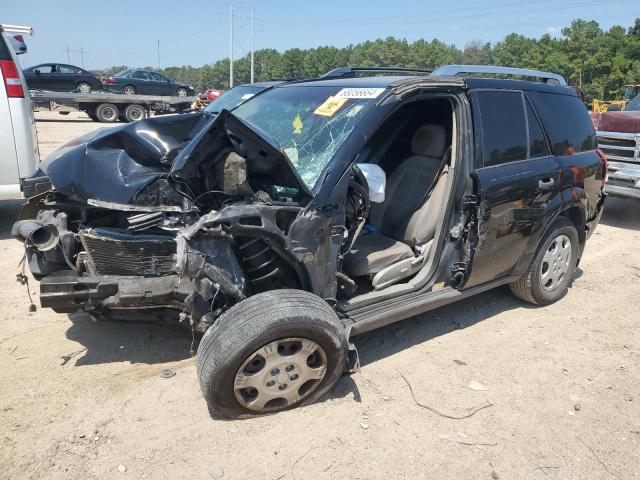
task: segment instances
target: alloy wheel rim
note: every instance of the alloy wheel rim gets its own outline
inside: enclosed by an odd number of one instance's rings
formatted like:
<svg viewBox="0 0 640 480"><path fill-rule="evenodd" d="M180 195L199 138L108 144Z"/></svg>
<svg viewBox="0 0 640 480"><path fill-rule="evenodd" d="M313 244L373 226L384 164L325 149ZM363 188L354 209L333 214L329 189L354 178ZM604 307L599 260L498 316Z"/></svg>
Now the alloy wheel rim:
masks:
<svg viewBox="0 0 640 480"><path fill-rule="evenodd" d="M135 93L133 89L134 88L128 87L127 86L124 90L124 94L129 95L133 95Z"/></svg>
<svg viewBox="0 0 640 480"><path fill-rule="evenodd" d="M252 411L267 412L278 410L298 403L311 394L321 383L326 373L327 367L327 357L322 347L315 342L305 338L296 337L278 340L263 346L250 355L237 371L234 382L234 393L237 400L242 406Z"/></svg>
<svg viewBox="0 0 640 480"><path fill-rule="evenodd" d="M183 89L179 89L177 93L177 96L180 97L186 97L187 95L185 90Z"/></svg>
<svg viewBox="0 0 640 480"><path fill-rule="evenodd" d="M540 268L540 279L542 287L545 291L551 292L556 290L563 282L569 270L571 261L572 251L572 246L570 238L562 233L554 238L545 252Z"/></svg>
<svg viewBox="0 0 640 480"><path fill-rule="evenodd" d="M79 91L82 93L90 93L91 91L91 86L87 84L81 84L79 87Z"/></svg>

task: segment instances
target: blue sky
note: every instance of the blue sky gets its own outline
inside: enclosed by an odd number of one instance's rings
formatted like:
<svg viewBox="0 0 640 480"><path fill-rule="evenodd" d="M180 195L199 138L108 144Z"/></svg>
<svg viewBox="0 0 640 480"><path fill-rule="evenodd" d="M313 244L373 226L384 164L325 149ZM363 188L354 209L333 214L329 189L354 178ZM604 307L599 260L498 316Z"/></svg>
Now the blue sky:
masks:
<svg viewBox="0 0 640 480"><path fill-rule="evenodd" d="M496 42L512 31L537 37L547 32L556 34L574 18L596 19L605 29L617 24L629 27L640 14L640 0L460 0L452 1L386 0L349 0L335 1L273 0L264 2L246 0L234 4L236 59L250 50L250 8L255 7L255 47L283 50L294 47L305 48L326 45L342 46L380 37L393 36L410 40L435 38L461 46L473 39ZM65 47L90 52L84 61L87 68L97 68L115 65L143 66L157 64L156 42L160 40L160 59L162 67L189 64L197 66L228 56L229 46L228 1L166 0L110 0L105 2L58 0L0 0L0 22L34 26L37 34L28 41L30 52L22 56L23 67L49 61L66 61ZM71 62L80 66L80 53L71 52Z"/></svg>

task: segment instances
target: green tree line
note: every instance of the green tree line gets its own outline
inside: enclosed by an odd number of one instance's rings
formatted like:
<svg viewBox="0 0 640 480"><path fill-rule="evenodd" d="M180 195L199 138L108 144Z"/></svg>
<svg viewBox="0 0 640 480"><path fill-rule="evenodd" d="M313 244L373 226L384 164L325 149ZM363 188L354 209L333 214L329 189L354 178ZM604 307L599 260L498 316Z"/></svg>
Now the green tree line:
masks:
<svg viewBox="0 0 640 480"><path fill-rule="evenodd" d="M488 64L536 69L560 73L573 85L580 87L586 98L613 99L619 97L624 84L635 83L640 84L640 18L630 27L614 26L604 31L596 21L576 19L557 36L546 34L536 39L513 33L509 34L501 41L494 44L477 40L467 43L462 49L435 39L430 42L422 39L412 42L392 37L370 41L339 48L329 46L307 49L292 48L282 52L272 49L263 49L255 51L255 80L259 81L316 77L338 66L382 66L430 69L446 64ZM229 58L199 67L187 66L163 68L160 72L171 78L191 84L200 92L209 87L227 89L229 85ZM234 84L250 82L250 60L248 55L234 61ZM127 67L117 66L102 73L113 73Z"/></svg>

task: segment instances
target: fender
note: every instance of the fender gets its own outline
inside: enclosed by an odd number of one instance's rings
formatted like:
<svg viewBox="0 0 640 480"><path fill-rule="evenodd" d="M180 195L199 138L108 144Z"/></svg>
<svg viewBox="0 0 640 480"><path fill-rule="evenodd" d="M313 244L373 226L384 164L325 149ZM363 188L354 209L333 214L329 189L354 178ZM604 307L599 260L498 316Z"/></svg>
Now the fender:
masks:
<svg viewBox="0 0 640 480"><path fill-rule="evenodd" d="M546 205L546 215L544 215L544 219L539 225L537 229L531 233L525 252L517 263L512 272L512 275L521 275L525 273L536 253L541 240L547 232L549 227L561 213L565 209L564 205L562 192L558 192L558 194L554 195Z"/></svg>
<svg viewBox="0 0 640 480"><path fill-rule="evenodd" d="M578 254L578 260L580 259L584 249L585 241L586 210L584 202L586 199L586 192L580 188L573 187L564 189L549 202L548 206L550 214L547 217L548 220L543 224L537 234L532 236L528 245L527 250L513 270L513 275L521 275L525 273L537 251L541 240L547 233L551 225L555 222L558 217L563 216L567 217L576 225L580 242Z"/></svg>

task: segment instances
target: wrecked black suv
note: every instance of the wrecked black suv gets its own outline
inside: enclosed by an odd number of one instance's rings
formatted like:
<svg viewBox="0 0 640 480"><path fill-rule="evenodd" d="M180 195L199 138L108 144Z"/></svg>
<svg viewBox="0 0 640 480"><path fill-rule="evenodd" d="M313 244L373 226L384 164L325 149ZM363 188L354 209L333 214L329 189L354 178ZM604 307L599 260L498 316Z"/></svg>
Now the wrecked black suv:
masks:
<svg viewBox="0 0 640 480"><path fill-rule="evenodd" d="M493 67L447 66L432 73L364 76L358 69L341 68L320 79L286 83L267 90L237 108L214 115L204 112L146 119L79 138L49 157L43 169L53 188L31 199L13 231L26 245L26 260L34 277L40 280L40 304L61 313L82 309L96 317L123 319L165 318L179 320L204 333L197 352L197 373L211 412L228 417L247 417L313 401L326 392L346 369L357 368L357 353L348 338L507 283L521 299L543 306L565 295L585 246L601 215L606 164L596 145L595 132L582 102L559 75ZM482 73L535 77L537 81L479 78Z"/></svg>

